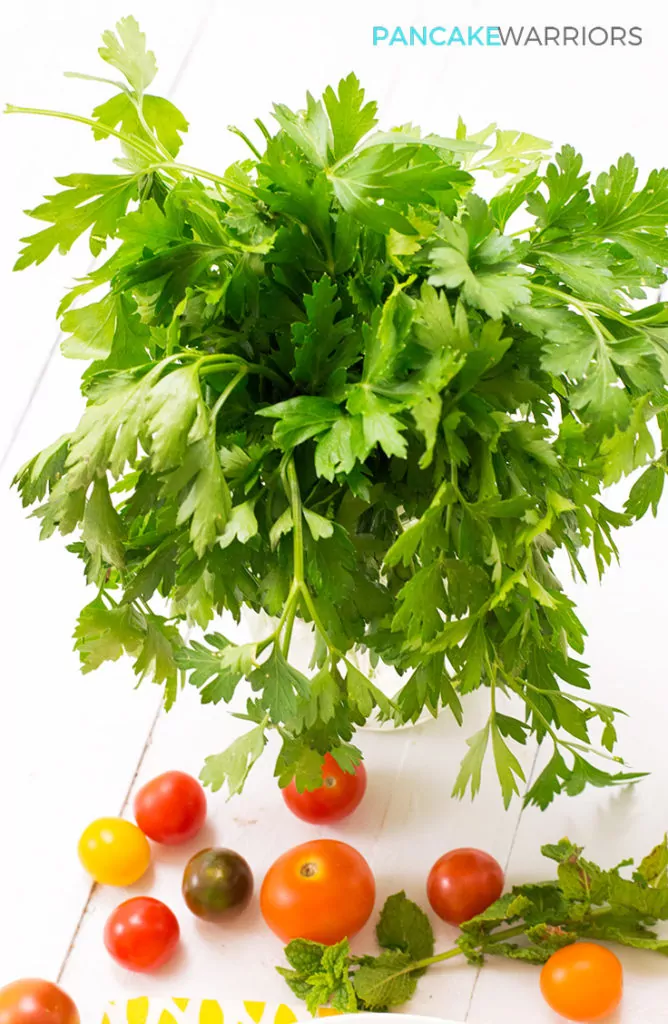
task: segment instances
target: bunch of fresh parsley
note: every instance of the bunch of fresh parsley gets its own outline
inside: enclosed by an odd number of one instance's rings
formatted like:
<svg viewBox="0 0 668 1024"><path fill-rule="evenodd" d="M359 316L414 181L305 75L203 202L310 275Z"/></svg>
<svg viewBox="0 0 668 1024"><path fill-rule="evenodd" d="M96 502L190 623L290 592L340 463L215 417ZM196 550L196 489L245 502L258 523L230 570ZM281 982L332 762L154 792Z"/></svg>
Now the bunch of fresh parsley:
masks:
<svg viewBox="0 0 668 1024"><path fill-rule="evenodd" d="M11 107L10 111L73 119L122 144L115 174L70 174L30 215L46 225L26 240L16 268L27 268L86 235L93 255L108 254L60 303L64 356L82 360L85 412L75 428L29 462L15 477L23 501L41 521L42 535L69 534L96 596L82 611L74 635L84 672L128 653L137 676L163 685L169 707L186 677L207 703L228 702L246 680L250 731L204 767L205 782L238 793L273 729L283 741L276 776L301 788L319 785L325 751L349 770L361 756L350 740L372 713L401 724L446 710L461 724L466 695L483 687L489 693L489 718L470 744L453 792L476 794L489 747L507 805L526 780L514 748L532 737L553 747L553 756L526 798L544 808L558 792L622 783L639 775L593 764L592 753L614 762L615 709L590 700L583 654L584 628L552 569L553 553L562 548L582 578L581 549L592 548L601 574L616 553L614 530L658 508L667 469L668 304L642 305L647 289L663 283L668 262L668 171L653 171L642 186L630 155L592 181L568 146L550 160L547 142L523 133L487 129L471 136L460 122L455 139L423 134L413 125L378 133L375 109L352 74L298 112L275 105L276 131L257 120L257 144L242 134L251 156L218 175L178 161L186 120L171 102L147 91L156 73L155 59L132 17L103 36L102 59L121 74L113 96L86 116ZM243 607L268 613L276 622L262 642L238 646L217 632L186 645L180 623L206 628L225 610L238 618ZM391 700L357 666L359 650L396 668L404 682ZM313 626L312 672L309 678L290 664L293 625L297 618ZM601 490L641 466L623 513L605 507ZM475 191L476 177L499 181L489 203ZM661 451L655 449L649 421L661 428Z"/></svg>
<svg viewBox="0 0 668 1024"><path fill-rule="evenodd" d="M387 899L375 931L382 953L376 956L352 956L347 938L331 947L301 939L293 941L285 949L290 968L277 968L297 997L304 1000L312 1014L327 1004L341 1011L388 1010L411 1000L419 980L428 968L463 954L471 965L481 966L490 954L541 966L560 948L582 939L609 942L668 955L668 939L660 939L653 929L658 921L668 920L668 837L645 858L630 879L619 870L634 864L631 859L608 871L583 858L581 848L566 840L541 848L544 856L558 863L557 880L516 886L479 916L464 924L456 945L445 953L434 954L434 935L427 915L402 892Z"/></svg>

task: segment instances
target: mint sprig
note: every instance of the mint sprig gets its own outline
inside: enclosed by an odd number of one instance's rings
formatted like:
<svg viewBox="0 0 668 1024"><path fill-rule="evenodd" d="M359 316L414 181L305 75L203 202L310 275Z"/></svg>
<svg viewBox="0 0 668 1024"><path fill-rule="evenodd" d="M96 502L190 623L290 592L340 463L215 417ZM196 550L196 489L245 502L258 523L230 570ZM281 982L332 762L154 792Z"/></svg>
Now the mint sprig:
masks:
<svg viewBox="0 0 668 1024"><path fill-rule="evenodd" d="M291 968L277 968L298 998L304 999L313 1015L319 1007L329 1005L342 1010L388 1010L410 1001L424 972L455 957L464 956L472 965L481 966L487 956L497 956L542 966L554 952L581 939L615 943L668 956L668 940L659 938L653 928L658 921L668 920L668 835L642 862L630 878L622 872L634 864L631 860L606 871L582 856L582 849L567 840L541 848L544 856L558 863L556 880L516 886L480 915L461 926L461 935L452 949L434 955L434 935L427 915L401 891L385 902L375 933L382 951L379 955L352 956L347 938L332 948L299 939L287 945L285 953Z"/></svg>

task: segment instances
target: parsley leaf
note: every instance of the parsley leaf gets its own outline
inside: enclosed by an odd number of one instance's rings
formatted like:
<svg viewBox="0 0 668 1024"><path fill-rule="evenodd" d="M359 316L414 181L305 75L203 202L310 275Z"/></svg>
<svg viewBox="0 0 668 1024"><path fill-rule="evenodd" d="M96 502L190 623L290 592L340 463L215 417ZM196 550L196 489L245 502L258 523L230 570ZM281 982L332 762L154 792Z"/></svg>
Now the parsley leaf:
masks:
<svg viewBox="0 0 668 1024"><path fill-rule="evenodd" d="M228 798L240 793L251 769L263 752L266 743L265 726L260 724L235 740L223 753L207 757L200 776L201 781L215 792L226 785L228 790Z"/></svg>
<svg viewBox="0 0 668 1024"><path fill-rule="evenodd" d="M365 93L356 76L352 73L346 78L341 80L336 92L330 85L322 95L330 122L333 142L332 147L333 157L337 160L349 154L358 142L376 126L377 104L373 101L365 102Z"/></svg>
<svg viewBox="0 0 668 1024"><path fill-rule="evenodd" d="M237 793L272 729L281 737L276 769L280 784L313 785L326 752L349 768L360 760L353 734L371 714L399 725L448 711L465 724L469 693L487 694L490 710L473 736L453 787L456 797L478 793L488 766L495 770L505 805L517 797L544 809L557 795L636 782L643 776L616 755L618 710L595 701L584 659L585 630L555 571L564 555L578 578L586 579L582 549L591 550L599 575L619 556L615 532L659 508L668 464L668 304L649 295L665 282L668 263L668 171L652 170L645 179L628 153L600 175L568 144L555 152L537 135L496 127L428 135L412 123L388 128L353 74L294 108L276 102L271 129L258 121L259 140L234 129L250 145L248 158L216 172L179 162L189 122L156 88L157 61L135 19L125 17L101 41L106 76L92 79L110 89L88 117L53 111L121 149L114 173L68 174L31 214L43 227L25 239L16 268L28 268L85 237L97 262L60 303L64 356L81 360L82 407L68 432L27 462L13 480L23 505L38 519L42 538L60 531L97 594L76 624L75 643L85 671L127 654L138 677L162 684L168 705L188 678L206 703L246 697L246 718L258 728L208 765L204 778ZM207 630L215 618L249 612L265 617L266 633L255 646L181 640L184 623ZM389 950L368 996L379 1007L416 982L413 970L394 975L403 947ZM353 1005L346 972L318 964L319 990L345 1009ZM398 671L397 695L390 700L358 666L358 654ZM527 784L516 748L530 742L549 745L545 767ZM311 632L309 669L296 670L294 625L299 619ZM608 506L605 489L634 474L624 512ZM564 937L541 933L536 960ZM611 917L606 928L649 942ZM169 620L150 608L154 598L169 606ZM552 927L537 911L530 927ZM526 956L509 940L504 955ZM46 112L9 106L10 113Z"/></svg>
<svg viewBox="0 0 668 1024"><path fill-rule="evenodd" d="M45 197L47 201L29 212L30 217L48 222L50 226L22 240L26 243L15 265L17 271L35 264L40 264L57 248L60 253L67 253L78 238L90 230L89 246L93 255L97 255L105 248L107 239L115 235L120 221L131 201L138 197L138 178L133 175L71 174L56 179L57 183L65 187L62 192Z"/></svg>
<svg viewBox="0 0 668 1024"><path fill-rule="evenodd" d="M212 633L206 637L207 643L213 646L213 650L198 641L191 641L190 646L181 648L177 653L176 659L180 668L186 671L190 670L189 682L200 690L202 703L230 702L237 686L250 671L255 657L255 644L236 645L228 643L223 637Z"/></svg>
<svg viewBox="0 0 668 1024"><path fill-rule="evenodd" d="M141 31L137 22L131 15L123 18L117 23L116 32L109 30L104 32L102 38L103 43L98 52L102 59L122 73L135 93L139 95L143 94L157 74L157 63L154 53L146 48L146 37Z"/></svg>

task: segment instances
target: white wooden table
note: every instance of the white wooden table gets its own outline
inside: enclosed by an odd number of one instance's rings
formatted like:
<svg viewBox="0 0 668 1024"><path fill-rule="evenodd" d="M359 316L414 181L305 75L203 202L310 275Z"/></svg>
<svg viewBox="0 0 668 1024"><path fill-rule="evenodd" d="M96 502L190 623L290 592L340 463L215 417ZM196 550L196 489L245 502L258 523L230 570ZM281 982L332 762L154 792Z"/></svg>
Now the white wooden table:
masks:
<svg viewBox="0 0 668 1024"><path fill-rule="evenodd" d="M178 895L185 856L206 843L223 843L248 857L258 881L279 851L324 832L290 817L271 778L271 758L255 769L244 796L226 805L220 795L211 797L208 830L188 848L156 852L154 870L132 890L165 899L179 914L184 939L180 956L157 976L140 978L115 967L101 945L104 920L123 893L91 888L76 859L76 840L89 819L126 811L136 786L165 769L178 768L198 774L204 755L224 748L238 726L223 710L200 707L195 693L186 691L171 715L160 713L160 693L148 684L134 693L132 671L122 662L83 679L72 651L71 632L78 609L88 598L77 564L56 540L38 546L36 522L27 522L8 484L17 465L74 423L79 405L76 370L57 354L54 309L65 284L89 264L85 249L12 278L17 238L31 226L19 213L50 189L52 175L108 167L109 151L75 126L8 117L0 122L2 230L0 240L3 368L0 377L0 522L4 539L1 592L3 649L0 718L1 835L0 852L0 984L24 975L59 977L78 1002L85 1024L96 1024L106 999L147 993L221 997L287 998L288 992L272 967L281 961L281 946L264 928L256 906L233 927L223 930L194 921ZM648 43L634 52L381 53L370 46L370 27L381 15L367 16L351 1L329 9L300 0L244 5L203 0L148 2L26 0L4 14L0 100L89 111L99 97L96 86L61 79L63 69L95 70L98 33L133 8L160 57L161 82L193 122L187 151L191 162L217 167L238 154L237 140L224 134L227 123L247 125L275 99L297 104L307 86L314 92L354 67L384 104L385 124L417 119L428 129L450 132L458 112L477 127L492 120L580 146L597 169L628 148L646 168L666 162L665 134L651 97L663 94L667 16L647 0L633 5L633 21L644 26ZM376 873L380 900L400 887L424 904L424 879L435 858L452 846L480 845L507 866L508 883L542 877L539 844L567 834L605 864L645 852L668 828L665 672L665 579L668 566L668 510L646 522L621 537L623 568L612 570L602 586L579 587L576 594L590 632L588 654L597 695L632 712L621 728L620 748L631 763L654 774L638 788L559 799L546 813L503 809L492 777L474 805L448 797L466 737L448 720L393 735L366 733L361 738L371 783L363 809L330 835L340 836L362 850ZM548 1024L555 1020L540 998L534 969L491 962L480 975L466 965L450 965L425 977L411 1009L479 1024ZM625 953L627 996L617 1024L668 1022L668 965L647 955ZM444 12L437 3L407 4L383 3L382 23L431 23ZM591 23L626 24L630 16L626 3L589 4ZM458 21L497 24L494 5L487 1L462 4ZM535 5L516 1L503 5L507 21L531 23ZM559 21L580 23L581 5L570 0L560 6ZM536 75L553 83L554 103L530 84ZM473 732L482 713L473 700L467 711L466 736ZM437 926L439 947L451 942L452 930ZM360 950L372 943L371 925L358 942Z"/></svg>

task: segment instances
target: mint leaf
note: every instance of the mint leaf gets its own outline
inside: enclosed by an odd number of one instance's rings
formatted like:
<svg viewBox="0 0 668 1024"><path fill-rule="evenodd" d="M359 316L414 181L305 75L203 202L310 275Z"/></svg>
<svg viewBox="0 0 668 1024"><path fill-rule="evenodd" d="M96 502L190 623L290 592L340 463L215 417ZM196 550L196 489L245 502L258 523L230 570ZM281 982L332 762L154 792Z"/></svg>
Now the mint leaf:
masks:
<svg viewBox="0 0 668 1024"><path fill-rule="evenodd" d="M648 856L643 859L638 868L637 874L651 886L657 888L664 889L668 888L668 834L661 844L657 845Z"/></svg>
<svg viewBox="0 0 668 1024"><path fill-rule="evenodd" d="M303 939L296 939L289 943L285 949L286 958L293 969L304 975L310 975L314 973L320 968L326 947L322 944Z"/></svg>
<svg viewBox="0 0 668 1024"><path fill-rule="evenodd" d="M362 965L354 976L354 988L357 996L368 1010L386 1010L392 1007L401 1005L411 999L417 987L417 977L411 970L412 958L403 952L388 951Z"/></svg>
<svg viewBox="0 0 668 1024"><path fill-rule="evenodd" d="M428 917L417 905L406 897L403 891L388 898L383 907L376 929L379 945L385 949L398 950L409 955L414 960L419 960L433 956L434 950L434 936Z"/></svg>

